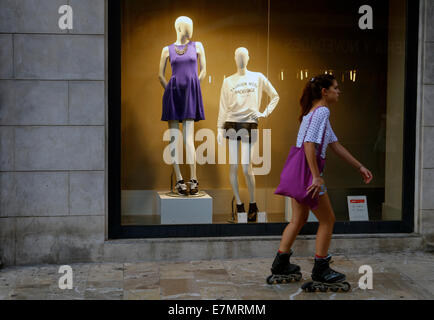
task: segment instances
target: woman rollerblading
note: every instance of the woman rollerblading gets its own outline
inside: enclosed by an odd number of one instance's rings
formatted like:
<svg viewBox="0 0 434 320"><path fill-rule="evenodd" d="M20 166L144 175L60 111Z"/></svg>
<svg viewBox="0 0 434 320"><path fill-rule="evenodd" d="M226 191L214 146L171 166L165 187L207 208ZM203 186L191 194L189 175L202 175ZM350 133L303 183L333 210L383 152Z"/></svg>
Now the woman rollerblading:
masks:
<svg viewBox="0 0 434 320"><path fill-rule="evenodd" d="M325 291L329 289L333 291L341 290L346 291L350 290L350 285L345 280L345 275L334 270L329 267L331 257L328 252L335 221L335 216L332 208L323 176L323 171L326 158L326 152L328 145L341 158L354 167L360 174L366 184L370 183L373 177L371 172L356 159L339 143L330 123L329 119L331 106L338 101L340 91L335 77L330 74L323 74L313 78L306 84L300 102L301 107L300 124L296 146L291 149L280 178L280 183L275 194L291 197L292 215L291 220L283 232L278 252L290 254L292 245L303 226L307 221L310 209L320 222L316 236L316 251L312 276L313 281L301 286L305 291L312 292L318 290ZM267 283L274 279L282 279L275 276L280 273L272 270L272 276L268 277Z"/></svg>

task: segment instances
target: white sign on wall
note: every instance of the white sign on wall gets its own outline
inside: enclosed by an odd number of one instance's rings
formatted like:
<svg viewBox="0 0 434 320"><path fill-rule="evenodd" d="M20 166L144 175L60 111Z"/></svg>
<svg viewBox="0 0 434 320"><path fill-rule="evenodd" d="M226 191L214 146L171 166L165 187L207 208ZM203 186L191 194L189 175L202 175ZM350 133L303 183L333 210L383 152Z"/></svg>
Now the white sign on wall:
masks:
<svg viewBox="0 0 434 320"><path fill-rule="evenodd" d="M365 196L347 196L348 208L350 221L369 221L368 209L367 204L367 197Z"/></svg>

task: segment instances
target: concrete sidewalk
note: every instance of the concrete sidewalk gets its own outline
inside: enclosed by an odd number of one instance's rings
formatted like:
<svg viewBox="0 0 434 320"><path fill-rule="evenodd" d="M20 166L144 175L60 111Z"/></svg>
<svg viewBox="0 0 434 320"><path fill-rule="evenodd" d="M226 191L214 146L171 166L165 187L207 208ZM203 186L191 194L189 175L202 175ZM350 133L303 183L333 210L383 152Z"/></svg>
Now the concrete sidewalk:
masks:
<svg viewBox="0 0 434 320"><path fill-rule="evenodd" d="M434 299L434 254L422 252L382 254L366 256L335 256L331 268L345 273L353 289L347 293L306 293L300 290L301 283L310 280L313 259L293 257L290 262L301 265L303 280L297 283L274 285L266 284L265 279L270 273L270 266L273 259L257 259L198 261L171 263L171 262L71 264L73 272L73 289L59 290L58 281L62 275L58 273L60 265L48 265L17 267L10 267L0 270L0 299L128 299L206 299L279 300L354 299L373 300L396 299ZM361 276L358 272L361 265L370 265L373 270L373 290L363 290L358 287L358 281Z"/></svg>

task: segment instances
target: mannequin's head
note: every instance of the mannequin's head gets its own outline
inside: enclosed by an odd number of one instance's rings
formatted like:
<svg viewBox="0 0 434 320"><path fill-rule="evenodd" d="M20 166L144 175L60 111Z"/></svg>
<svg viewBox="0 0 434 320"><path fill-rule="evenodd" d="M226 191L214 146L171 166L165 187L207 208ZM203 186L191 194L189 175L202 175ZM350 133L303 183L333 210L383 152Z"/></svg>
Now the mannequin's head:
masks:
<svg viewBox="0 0 434 320"><path fill-rule="evenodd" d="M176 19L175 24L176 33L182 37L185 37L189 39L192 37L193 33L193 21L189 17L183 16L181 16Z"/></svg>
<svg viewBox="0 0 434 320"><path fill-rule="evenodd" d="M247 49L243 47L239 47L241 48L236 49L235 54L235 61L238 67L238 68L242 69L247 67L249 60L249 53Z"/></svg>

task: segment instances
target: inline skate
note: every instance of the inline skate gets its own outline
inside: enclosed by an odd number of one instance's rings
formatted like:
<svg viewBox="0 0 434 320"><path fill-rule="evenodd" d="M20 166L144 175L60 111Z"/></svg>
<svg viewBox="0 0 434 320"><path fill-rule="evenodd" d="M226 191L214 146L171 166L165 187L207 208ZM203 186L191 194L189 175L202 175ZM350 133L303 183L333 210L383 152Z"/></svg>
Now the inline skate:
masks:
<svg viewBox="0 0 434 320"><path fill-rule="evenodd" d="M315 257L315 263L312 272L312 281L306 283L302 285L302 289L307 292L314 292L318 290L322 292L326 292L330 289L332 292L336 292L340 290L344 292L348 292L351 287L349 283L345 281L347 276L334 270L330 268L329 264L331 263L331 256L329 255L325 258L320 259Z"/></svg>
<svg viewBox="0 0 434 320"><path fill-rule="evenodd" d="M288 253L277 253L272 265L271 271L272 273L266 280L267 284L272 284L289 283L295 281L300 281L302 277L299 266L294 264L290 264L290 257L293 252L292 250Z"/></svg>

